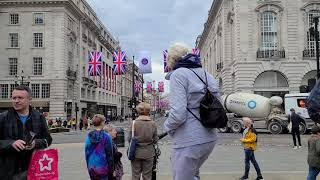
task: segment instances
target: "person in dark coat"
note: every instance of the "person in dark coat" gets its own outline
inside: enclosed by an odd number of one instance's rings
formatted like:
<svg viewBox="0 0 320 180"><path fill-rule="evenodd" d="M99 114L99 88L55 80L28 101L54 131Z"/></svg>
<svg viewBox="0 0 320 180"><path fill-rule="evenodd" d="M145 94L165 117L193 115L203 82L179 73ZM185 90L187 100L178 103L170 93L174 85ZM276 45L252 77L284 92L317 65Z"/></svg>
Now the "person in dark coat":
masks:
<svg viewBox="0 0 320 180"><path fill-rule="evenodd" d="M300 129L299 127L300 123L304 123L304 121L299 115L295 113L295 109L291 108L290 110L291 114L290 114L288 119L289 123L293 124L292 125L292 129L291 132L293 139L294 145L293 149L296 149L301 148L301 142L300 133ZM298 141L299 145L297 148L296 137L297 136Z"/></svg>
<svg viewBox="0 0 320 180"><path fill-rule="evenodd" d="M27 172L33 151L36 149L46 148L51 145L52 141L45 118L37 111L33 110L33 108L29 106L32 100L31 91L28 86L17 86L12 93L12 103L13 107L0 115L0 180L11 180L16 178L23 179L27 179Z"/></svg>
<svg viewBox="0 0 320 180"><path fill-rule="evenodd" d="M79 127L80 131L82 131L83 127L83 120L84 119L80 118Z"/></svg>
<svg viewBox="0 0 320 180"><path fill-rule="evenodd" d="M63 127L66 128L67 128L67 123L68 123L66 119L63 121Z"/></svg>

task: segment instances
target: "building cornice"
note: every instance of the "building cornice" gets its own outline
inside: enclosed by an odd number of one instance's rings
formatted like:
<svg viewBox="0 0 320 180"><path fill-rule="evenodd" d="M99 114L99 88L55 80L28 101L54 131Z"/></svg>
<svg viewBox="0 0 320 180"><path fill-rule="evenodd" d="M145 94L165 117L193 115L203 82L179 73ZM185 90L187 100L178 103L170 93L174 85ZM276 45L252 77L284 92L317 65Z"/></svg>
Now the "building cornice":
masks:
<svg viewBox="0 0 320 180"><path fill-rule="evenodd" d="M49 5L56 4L62 4L67 2L69 0L33 0L29 1L23 0L2 0L1 2L0 0L0 5L4 5L2 6L9 5L38 5L51 4Z"/></svg>
<svg viewBox="0 0 320 180"><path fill-rule="evenodd" d="M310 0L306 2L305 5L300 9L304 11L308 11L309 9L313 9L319 7L320 5L320 4L319 0Z"/></svg>
<svg viewBox="0 0 320 180"><path fill-rule="evenodd" d="M219 10L223 0L214 0L208 14L208 18L204 26L203 32L201 34L199 41L197 45L198 47L196 48L202 49L203 46L205 41L207 38L210 32L210 29L212 26L216 16Z"/></svg>
<svg viewBox="0 0 320 180"><path fill-rule="evenodd" d="M256 12L259 12L260 10L261 9L265 6L272 6L276 7L279 11L283 11L284 9L285 8L281 5L281 1L266 1L258 3L258 5L255 9Z"/></svg>
<svg viewBox="0 0 320 180"><path fill-rule="evenodd" d="M72 0L2 0L4 1L0 1L0 6L39 6L44 6L42 5L51 6L64 6L68 8L70 10L77 16L80 18L84 15L83 14L80 9L76 6Z"/></svg>

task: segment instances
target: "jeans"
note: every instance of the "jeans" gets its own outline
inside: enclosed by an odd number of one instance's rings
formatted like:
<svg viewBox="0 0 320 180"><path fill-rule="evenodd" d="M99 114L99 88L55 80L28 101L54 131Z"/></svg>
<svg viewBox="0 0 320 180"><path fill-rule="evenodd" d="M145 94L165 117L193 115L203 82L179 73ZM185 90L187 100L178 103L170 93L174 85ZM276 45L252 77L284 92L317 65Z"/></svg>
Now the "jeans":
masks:
<svg viewBox="0 0 320 180"><path fill-rule="evenodd" d="M245 150L245 173L243 177L246 178L248 178L249 174L250 166L250 160L253 165L257 173L257 177L262 176L261 171L257 162L255 158L254 151L249 149L245 149L244 152Z"/></svg>
<svg viewBox="0 0 320 180"><path fill-rule="evenodd" d="M299 128L293 128L291 133L293 138L294 146L297 146L296 139L296 135L298 139L299 146L301 146L301 141Z"/></svg>
<svg viewBox="0 0 320 180"><path fill-rule="evenodd" d="M307 179L308 180L316 180L317 175L319 174L320 170L319 168L309 166L309 173Z"/></svg>

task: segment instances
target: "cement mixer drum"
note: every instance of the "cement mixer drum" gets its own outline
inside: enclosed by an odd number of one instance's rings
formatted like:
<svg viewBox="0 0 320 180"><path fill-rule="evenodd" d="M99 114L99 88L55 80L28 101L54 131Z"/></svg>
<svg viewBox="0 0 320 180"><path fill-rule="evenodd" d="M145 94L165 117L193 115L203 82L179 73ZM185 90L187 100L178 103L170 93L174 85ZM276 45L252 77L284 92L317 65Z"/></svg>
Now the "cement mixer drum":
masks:
<svg viewBox="0 0 320 180"><path fill-rule="evenodd" d="M283 103L283 99L281 97L277 96L272 96L270 99L270 104L274 106L279 106Z"/></svg>
<svg viewBox="0 0 320 180"><path fill-rule="evenodd" d="M228 112L237 114L237 115L249 117L254 118L260 118L267 117L270 113L271 106L270 101L270 99L256 94L244 93L234 93L224 96L223 97L223 103L225 107Z"/></svg>

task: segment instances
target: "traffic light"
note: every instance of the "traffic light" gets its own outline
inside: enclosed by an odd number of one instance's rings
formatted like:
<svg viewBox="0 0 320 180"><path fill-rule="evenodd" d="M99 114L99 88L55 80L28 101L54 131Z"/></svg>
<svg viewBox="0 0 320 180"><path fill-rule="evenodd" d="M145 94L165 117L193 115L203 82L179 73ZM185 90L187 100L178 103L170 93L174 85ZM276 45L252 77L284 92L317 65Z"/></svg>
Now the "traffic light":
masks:
<svg viewBox="0 0 320 180"><path fill-rule="evenodd" d="M137 105L137 101L135 97L134 97L132 101L132 104L135 108Z"/></svg>
<svg viewBox="0 0 320 180"><path fill-rule="evenodd" d="M131 108L132 106L132 100L129 100L128 103L128 107Z"/></svg>

